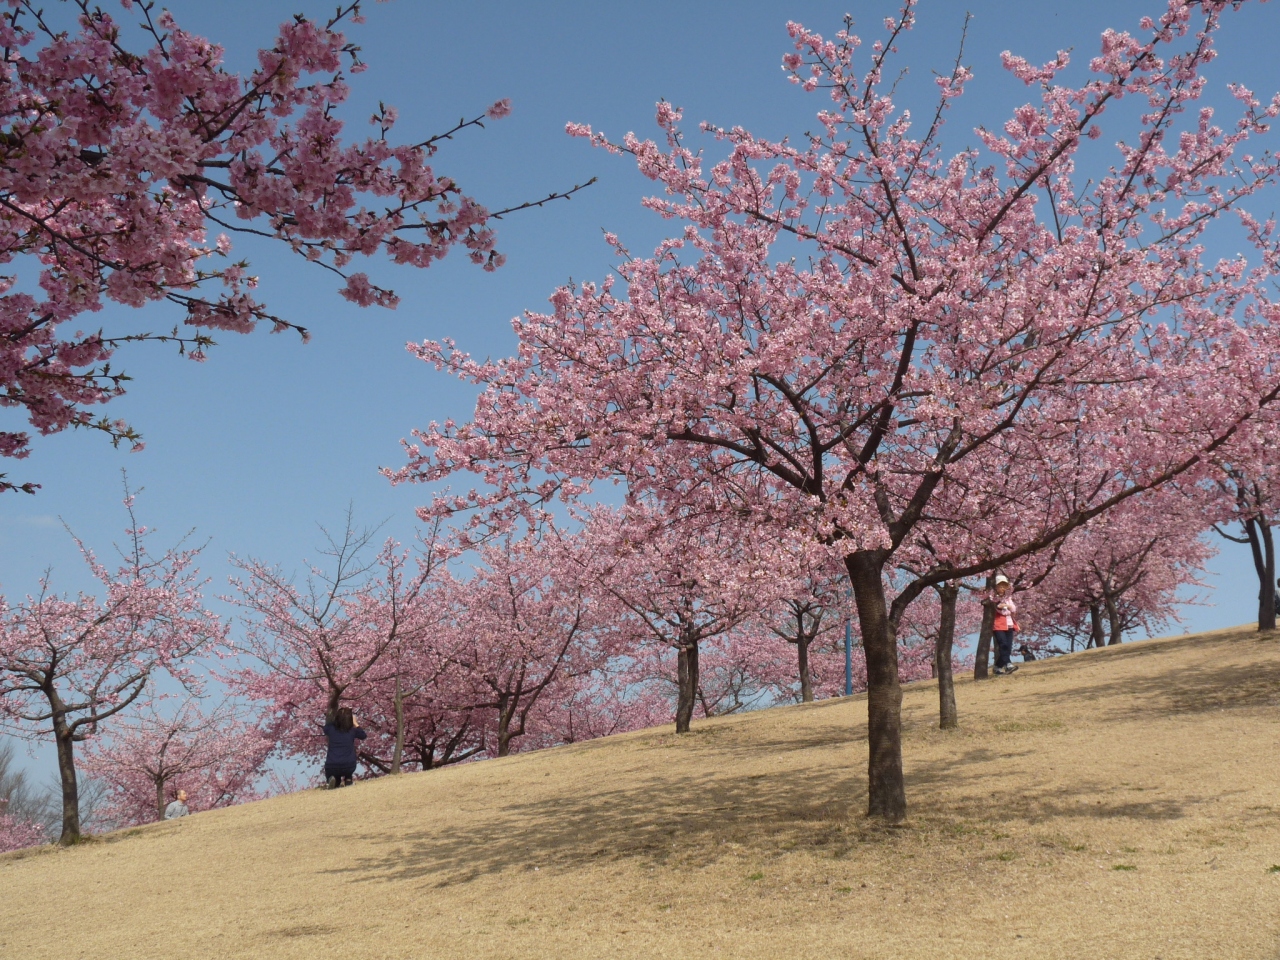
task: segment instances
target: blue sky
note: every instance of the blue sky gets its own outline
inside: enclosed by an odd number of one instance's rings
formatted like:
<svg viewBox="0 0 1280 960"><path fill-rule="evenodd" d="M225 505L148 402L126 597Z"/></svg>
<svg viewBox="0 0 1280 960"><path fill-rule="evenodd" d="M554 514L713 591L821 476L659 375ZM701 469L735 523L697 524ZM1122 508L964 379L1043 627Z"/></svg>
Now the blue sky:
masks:
<svg viewBox="0 0 1280 960"><path fill-rule="evenodd" d="M565 121L586 122L609 133L653 135L653 103L663 97L683 107L688 129L702 119L775 137L803 134L825 101L786 82L780 67L789 19L832 34L850 7L865 38L878 36L893 4L858 2L451 3L397 0L367 6L368 22L349 31L371 68L353 80L351 133L365 136L364 120L382 100L399 108L398 137L411 140L442 130L504 96L513 99L513 116L444 146L436 166L493 209L599 177L599 182L572 200L516 215L498 227L507 266L489 275L456 256L425 271L374 265L372 276L402 295L398 311L359 310L339 298L332 277L265 246L236 241L262 279L261 292L275 311L312 329L314 340L303 346L294 335L222 335L207 364L193 364L160 345L122 350L117 362L136 378L128 395L108 408L144 433L146 450L130 454L85 431L36 440L30 459L1 465L14 479L43 483L38 496L0 495L0 592L15 597L33 588L42 569L53 567L57 586L75 589L86 583L63 521L93 545L105 548L124 526L119 471L140 488L139 513L165 543L192 528L210 541L203 565L217 593L225 589L229 551L296 567L320 542L317 524L338 525L349 502L363 521L386 521L385 532L407 540L414 530L413 507L429 499L424 488L390 486L376 469L402 464L398 442L417 424L469 415L474 392L407 355L405 341L451 336L474 354L505 355L514 343L508 320L524 309L540 309L560 282L603 277L612 264L601 231L616 231L635 252L650 249L664 234L664 223L637 203L651 186L626 159L610 156L564 134ZM1159 13L1160 2L1024 2L974 0L965 59L977 76L949 122L944 142L954 150L973 143L972 126L999 123L1030 94L1000 69L999 52L1007 48L1038 62L1069 46L1079 64L1095 53L1102 28L1135 28L1142 13ZM231 66L250 70L257 47L270 45L277 24L299 10L321 18L334 4L309 0L175 0L168 5L183 27L223 43ZM1274 51L1280 44L1280 6L1252 4L1228 19L1213 76L1216 103L1228 80L1240 80L1267 97L1280 86ZM902 87L918 118L931 106L932 72L950 69L966 6L947 0L923 0L898 62L911 70ZM1186 611L1190 629L1205 629L1248 621L1255 608L1256 582L1243 547L1223 543L1210 605ZM98 319L110 330L168 329L177 319L167 310L107 309Z"/></svg>

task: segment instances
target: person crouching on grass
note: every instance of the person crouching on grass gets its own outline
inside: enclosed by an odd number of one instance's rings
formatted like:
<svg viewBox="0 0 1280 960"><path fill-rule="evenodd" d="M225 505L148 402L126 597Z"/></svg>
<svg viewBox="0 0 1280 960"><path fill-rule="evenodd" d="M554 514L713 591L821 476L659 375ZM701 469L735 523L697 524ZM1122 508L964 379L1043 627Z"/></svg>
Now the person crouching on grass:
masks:
<svg viewBox="0 0 1280 960"><path fill-rule="evenodd" d="M1016 613L1016 605L1011 597L1011 583L1004 575L997 575L995 583L995 601L996 613L993 630L993 638L996 643L995 675L1009 674L1018 669L1017 665L1011 663L1013 640L1013 634L1018 628L1014 617Z"/></svg>
<svg viewBox="0 0 1280 960"><path fill-rule="evenodd" d="M357 760L355 741L365 739L367 734L359 725L350 708L340 707L331 720L325 721L324 730L327 740L327 754L324 772L327 786L332 789L342 785L350 786L356 770Z"/></svg>

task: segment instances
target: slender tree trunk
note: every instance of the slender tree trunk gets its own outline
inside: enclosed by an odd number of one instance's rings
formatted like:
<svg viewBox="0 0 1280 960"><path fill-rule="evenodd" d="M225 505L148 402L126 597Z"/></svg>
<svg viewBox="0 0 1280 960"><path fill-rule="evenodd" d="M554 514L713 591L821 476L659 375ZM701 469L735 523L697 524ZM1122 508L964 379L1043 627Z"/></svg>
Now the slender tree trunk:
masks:
<svg viewBox="0 0 1280 960"><path fill-rule="evenodd" d="M156 802L157 820L161 822L164 818L166 804L165 803L165 788L166 782L163 777L158 777L154 780L156 791Z"/></svg>
<svg viewBox="0 0 1280 960"><path fill-rule="evenodd" d="M497 756L500 758L510 756L510 745L514 735L511 728L511 723L514 713L514 706L510 707L505 703L500 706L499 712L498 735L498 745Z"/></svg>
<svg viewBox="0 0 1280 960"><path fill-rule="evenodd" d="M945 730L958 728L958 716L955 695L952 659L959 585L953 582L947 582L938 589L940 599L941 613L934 658L934 673L938 679L939 701L939 728Z"/></svg>
<svg viewBox="0 0 1280 960"><path fill-rule="evenodd" d="M894 823L901 821L906 815L906 802L901 753L901 688L899 683L896 633L889 618L883 584L883 571L887 556L884 551L859 551L844 558L857 606L867 668L869 761L868 772L868 815Z"/></svg>
<svg viewBox="0 0 1280 960"><path fill-rule="evenodd" d="M1105 599L1105 603L1108 625L1108 640L1107 645L1118 645L1122 642L1123 626L1118 608L1114 599L1109 593Z"/></svg>
<svg viewBox="0 0 1280 960"><path fill-rule="evenodd" d="M810 639L802 631L797 638L798 670L802 702L806 703L813 702L814 698L811 679L809 660L809 649Z"/></svg>
<svg viewBox="0 0 1280 960"><path fill-rule="evenodd" d="M404 701L400 677L397 673L395 684L394 697L395 737L392 760L389 773L395 775L401 774L401 769L405 740Z"/></svg>
<svg viewBox="0 0 1280 960"><path fill-rule="evenodd" d="M416 748L420 770L424 771L434 769L435 765L435 741L430 742L420 738L417 743Z"/></svg>
<svg viewBox="0 0 1280 960"><path fill-rule="evenodd" d="M682 640L678 655L678 694L676 716L676 733L689 733L692 716L696 703L699 685L699 642L697 638L687 637Z"/></svg>
<svg viewBox="0 0 1280 960"><path fill-rule="evenodd" d="M1256 571L1259 579L1258 631L1276 630L1277 622L1277 596L1276 563L1273 534L1270 525L1262 518L1248 520L1245 525Z"/></svg>
<svg viewBox="0 0 1280 960"><path fill-rule="evenodd" d="M62 825L59 843L63 845L73 844L81 840L81 830L77 774L74 763L74 747L73 734L62 715L55 713L53 723L62 796Z"/></svg>
<svg viewBox="0 0 1280 960"><path fill-rule="evenodd" d="M975 656L974 673L975 680L987 679L989 675L991 646L994 628L995 610L994 605L987 599L983 600L983 614ZM994 588L994 576L987 576L986 589L988 595Z"/></svg>
<svg viewBox="0 0 1280 960"><path fill-rule="evenodd" d="M1090 638L1086 648L1103 647L1104 631L1103 622L1100 604L1094 603L1089 606L1090 618Z"/></svg>

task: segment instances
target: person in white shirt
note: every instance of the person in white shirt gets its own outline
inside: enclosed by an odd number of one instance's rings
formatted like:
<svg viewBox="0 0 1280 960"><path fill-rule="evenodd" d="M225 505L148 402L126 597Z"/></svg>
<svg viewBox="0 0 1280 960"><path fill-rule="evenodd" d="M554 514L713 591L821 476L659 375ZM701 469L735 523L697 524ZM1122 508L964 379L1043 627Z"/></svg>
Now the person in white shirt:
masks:
<svg viewBox="0 0 1280 960"><path fill-rule="evenodd" d="M190 812L186 804L187 796L185 790L179 790L175 799L168 804L165 810L164 819L169 820L178 818L188 816Z"/></svg>

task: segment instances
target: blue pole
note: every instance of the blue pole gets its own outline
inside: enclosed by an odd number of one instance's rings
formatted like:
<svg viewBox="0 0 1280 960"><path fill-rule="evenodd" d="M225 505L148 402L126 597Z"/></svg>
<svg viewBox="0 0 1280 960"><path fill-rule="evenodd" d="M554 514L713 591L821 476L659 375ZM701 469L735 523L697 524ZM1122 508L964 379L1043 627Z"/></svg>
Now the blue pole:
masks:
<svg viewBox="0 0 1280 960"><path fill-rule="evenodd" d="M845 696L851 696L853 692L852 663L852 645L851 622L851 614L846 618L845 633Z"/></svg>

